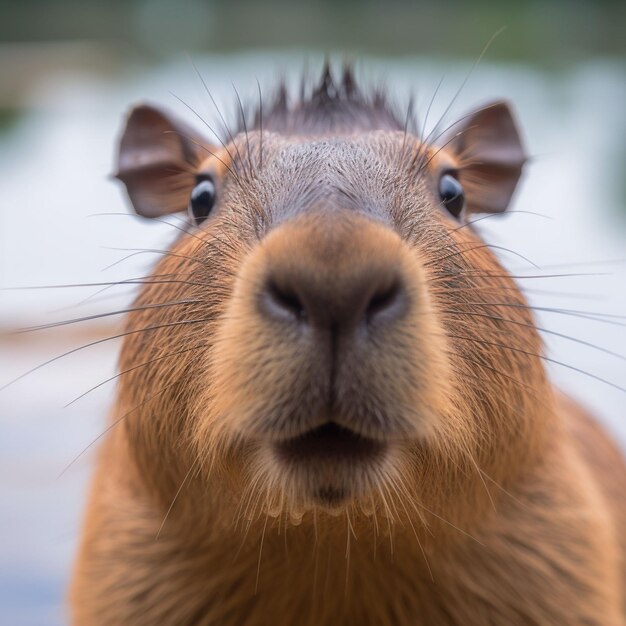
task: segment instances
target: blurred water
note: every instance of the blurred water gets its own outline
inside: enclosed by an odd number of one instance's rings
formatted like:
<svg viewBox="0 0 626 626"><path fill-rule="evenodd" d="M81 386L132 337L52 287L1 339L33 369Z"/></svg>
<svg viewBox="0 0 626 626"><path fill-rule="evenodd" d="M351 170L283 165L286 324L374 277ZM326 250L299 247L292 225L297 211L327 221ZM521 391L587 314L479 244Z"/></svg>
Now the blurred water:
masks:
<svg viewBox="0 0 626 626"><path fill-rule="evenodd" d="M194 116L172 94L176 94L213 122L217 118L190 63L184 58L156 68L130 68L125 75L108 78L58 72L38 84L31 94L28 111L17 127L0 139L0 286L38 285L127 279L144 275L154 257L141 254L103 272L103 268L129 253L102 247L158 248L168 244L173 230L166 225L142 221L130 216L94 216L99 213L128 211L120 188L107 179L122 114L133 101L147 99L167 106L195 124ZM513 208L545 214L541 217L520 213L480 222L486 241L514 249L542 267L541 273L512 256L502 258L518 274L600 273L604 275L519 280L536 306L626 315L626 233L621 192L626 125L623 114L626 92L622 65L606 60L548 74L525 67L482 64L472 76L449 113L450 120L491 99L506 97L514 103L533 160ZM92 455L89 451L58 480L63 467L100 433L113 388L108 384L65 410L65 403L113 373L117 346L107 344L65 358L32 374L0 394L0 622L12 625L63 623L63 599ZM420 111L424 111L443 74L446 78L432 107L431 120L438 119L466 75L470 64L407 59L391 63L376 60L358 65L366 79L384 79L400 102L415 90ZM197 58L196 62L221 107L233 111L233 82L244 97L256 97L256 78L266 88L277 74L293 79L302 66L301 60L273 55ZM129 300L127 288L119 298L96 299L70 311L52 312L74 304L96 291L92 289L1 293L0 324L20 326L119 308ZM549 366L555 382L593 409L626 449L626 422L623 418L624 393L593 378L562 366ZM572 314L537 312L540 326L622 353L626 352L626 333L617 318L582 319ZM550 357L625 386L626 362L573 342L546 335ZM0 384L82 341L67 339L33 341L23 348L1 349Z"/></svg>

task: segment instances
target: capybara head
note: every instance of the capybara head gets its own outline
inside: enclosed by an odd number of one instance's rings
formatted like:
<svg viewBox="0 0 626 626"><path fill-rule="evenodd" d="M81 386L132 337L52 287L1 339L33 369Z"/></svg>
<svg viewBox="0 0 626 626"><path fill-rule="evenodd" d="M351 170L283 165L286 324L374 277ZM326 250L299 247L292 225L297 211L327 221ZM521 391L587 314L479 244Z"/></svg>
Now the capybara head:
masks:
<svg viewBox="0 0 626 626"><path fill-rule="evenodd" d="M357 88L349 71L339 80L326 71L321 84L293 104L283 91L222 143L211 142L161 110L144 104L131 110L121 140L118 171L138 215L153 218L188 210L188 221L170 221L178 236L144 284L129 319L121 361L119 408L138 469L166 508L176 498L200 516L215 505L253 517L284 514L293 521L344 511L366 518L379 511L402 516L402 505L434 511L468 500L475 486L489 480L505 485L508 471L532 457L533 442L541 431L541 396L547 394L544 374L538 360L541 346L523 295L472 226L476 213L502 213L508 206L526 158L508 105L501 102L482 107L442 132L419 138L380 94L369 97Z"/></svg>

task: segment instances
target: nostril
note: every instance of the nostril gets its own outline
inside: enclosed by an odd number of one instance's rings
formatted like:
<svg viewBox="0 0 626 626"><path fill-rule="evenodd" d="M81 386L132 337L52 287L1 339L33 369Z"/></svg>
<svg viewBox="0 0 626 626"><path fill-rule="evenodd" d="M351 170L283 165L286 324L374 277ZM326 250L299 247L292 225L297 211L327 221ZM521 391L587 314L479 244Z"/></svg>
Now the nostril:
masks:
<svg viewBox="0 0 626 626"><path fill-rule="evenodd" d="M366 316L368 323L389 316L395 317L400 314L403 308L405 298L404 290L400 281L395 281L391 284L378 289L371 298L366 309Z"/></svg>
<svg viewBox="0 0 626 626"><path fill-rule="evenodd" d="M293 319L302 320L305 316L305 309L298 295L291 289L286 287L280 286L275 282L271 280L267 284L264 293L265 304L273 314L283 319L286 317Z"/></svg>

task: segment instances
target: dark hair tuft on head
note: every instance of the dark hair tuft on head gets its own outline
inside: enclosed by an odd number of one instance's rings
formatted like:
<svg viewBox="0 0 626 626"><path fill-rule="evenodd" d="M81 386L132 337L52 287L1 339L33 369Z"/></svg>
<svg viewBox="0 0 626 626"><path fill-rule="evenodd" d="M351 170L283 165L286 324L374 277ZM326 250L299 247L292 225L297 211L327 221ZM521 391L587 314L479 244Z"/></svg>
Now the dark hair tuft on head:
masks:
<svg viewBox="0 0 626 626"><path fill-rule="evenodd" d="M291 102L285 82L280 84L268 106L264 104L262 122L260 106L254 113L251 127L267 130L289 135L378 130L403 130L404 124L396 109L390 102L384 90L380 88L365 92L357 83L352 66L346 64L338 80L333 73L330 63L326 60L319 82L312 85L306 78L302 79L299 101Z"/></svg>

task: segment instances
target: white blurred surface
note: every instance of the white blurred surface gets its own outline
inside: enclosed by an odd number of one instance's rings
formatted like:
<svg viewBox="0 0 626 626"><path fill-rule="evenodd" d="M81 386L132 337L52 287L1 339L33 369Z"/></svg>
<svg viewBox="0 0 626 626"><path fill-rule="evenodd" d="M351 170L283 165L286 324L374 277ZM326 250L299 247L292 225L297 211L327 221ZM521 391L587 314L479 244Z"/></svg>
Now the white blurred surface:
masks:
<svg viewBox="0 0 626 626"><path fill-rule="evenodd" d="M123 113L137 100L150 100L169 107L200 128L192 114L169 92L174 93L215 123L215 114L189 61L182 59L152 70L130 69L125 76L105 80L83 75L53 75L31 95L31 109L16 129L0 137L0 287L118 280L145 275L154 256L140 254L107 270L102 269L128 253L103 248L161 248L172 238L172 227L127 216L93 216L99 213L128 212L121 189L106 177L113 169L113 150ZM519 280L523 287L546 292L529 296L535 305L626 316L626 263L626 247L626 217L619 219L622 185L616 162L624 153L626 89L619 66L601 62L550 75L517 66L494 66L484 63L475 71L448 116L450 120L491 99L506 97L513 102L530 154L535 156L512 208L539 212L550 219L520 213L480 222L486 241L513 249L542 267L541 273L514 257L502 257L515 274L599 273L607 275ZM58 479L65 466L101 432L113 388L109 383L65 410L62 406L84 391L113 374L117 345L104 345L76 353L42 368L0 394L0 623L50 624L63 622L61 604L77 533L91 450ZM96 292L92 289L0 291L0 324L22 326L120 308L129 301L129 289L113 289L79 308L53 313ZM432 107L431 121L439 118L470 67L466 64L436 63L408 59L387 64L381 61L358 64L366 79L384 79L401 102L411 89L417 93L419 111L424 112L442 74L447 76ZM231 82L246 96L255 97L257 77L266 92L275 73L293 76L303 64L290 57L258 56L195 59L219 104L232 114L234 97ZM556 383L590 407L626 447L625 393L588 376L558 365L548 367ZM545 312L537 315L539 325L621 353L626 353L625 321L610 317L601 321ZM626 387L626 362L593 349L546 334L550 357ZM27 349L0 353L0 385L81 341L65 346L48 341L32 342ZM121 291L127 295L111 299L109 295ZM560 292L585 295L567 297Z"/></svg>

